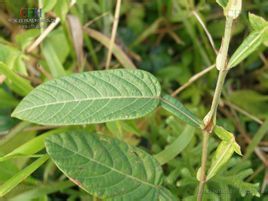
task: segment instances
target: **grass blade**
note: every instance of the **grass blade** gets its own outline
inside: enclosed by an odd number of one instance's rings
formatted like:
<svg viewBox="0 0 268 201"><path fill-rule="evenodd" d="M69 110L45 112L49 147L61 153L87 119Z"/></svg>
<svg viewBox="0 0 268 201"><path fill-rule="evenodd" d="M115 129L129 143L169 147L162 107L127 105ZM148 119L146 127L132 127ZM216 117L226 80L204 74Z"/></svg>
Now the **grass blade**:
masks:
<svg viewBox="0 0 268 201"><path fill-rule="evenodd" d="M19 172L3 184L0 187L0 197L2 197L5 195L20 183L29 176L45 162L49 159L48 155L45 155L36 160L31 164L29 165L25 168Z"/></svg>
<svg viewBox="0 0 268 201"><path fill-rule="evenodd" d="M254 151L254 150L257 146L264 136L268 131L268 120L266 120L262 125L254 136L251 142L247 148L245 156L245 158L249 158L249 157Z"/></svg>

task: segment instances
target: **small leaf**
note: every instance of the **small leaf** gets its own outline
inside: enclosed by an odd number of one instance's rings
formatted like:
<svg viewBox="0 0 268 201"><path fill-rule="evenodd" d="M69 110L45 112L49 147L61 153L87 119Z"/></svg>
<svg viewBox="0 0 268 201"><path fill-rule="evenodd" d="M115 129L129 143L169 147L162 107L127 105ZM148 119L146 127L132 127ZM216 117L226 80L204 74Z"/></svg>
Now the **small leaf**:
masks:
<svg viewBox="0 0 268 201"><path fill-rule="evenodd" d="M251 33L242 43L239 47L234 53L230 59L229 63L228 64L228 69L235 67L237 65L248 56L253 52L262 44L264 36L266 29L265 29L261 31L256 31Z"/></svg>
<svg viewBox="0 0 268 201"><path fill-rule="evenodd" d="M216 125L214 129L215 134L222 140L227 141L229 141L233 139L234 138L233 134L224 129L223 127L219 126Z"/></svg>
<svg viewBox="0 0 268 201"><path fill-rule="evenodd" d="M111 201L115 201L119 200L126 201L130 200L149 201L156 201L160 200L167 201L171 201L176 200L170 192L162 187L161 188L163 174L160 166L154 158L142 150L115 139L95 134L90 134L82 130L72 131L58 135L54 135L47 138L46 143L47 152L58 167L69 179L86 191L100 198Z"/></svg>
<svg viewBox="0 0 268 201"><path fill-rule="evenodd" d="M234 152L234 147L232 142L230 142L222 141L219 145L213 157L211 166L208 172L207 180L211 179L214 175L215 176L222 166L226 164L229 160L233 154Z"/></svg>
<svg viewBox="0 0 268 201"><path fill-rule="evenodd" d="M227 142L229 143L233 143L234 149L234 150L238 155L242 156L240 145L235 142L235 139L234 134L233 134L230 132L224 129L223 127L219 126L216 125L214 129L215 134L222 140Z"/></svg>
<svg viewBox="0 0 268 201"><path fill-rule="evenodd" d="M197 128L203 128L203 124L201 120L197 117L190 111L180 102L176 99L171 96L167 95L165 95L161 97L161 103L160 103L163 108L170 112L177 117L183 121Z"/></svg>
<svg viewBox="0 0 268 201"><path fill-rule="evenodd" d="M251 26L254 31L261 31L265 29L266 29L265 34L264 32L263 42L267 47L268 41L268 21L267 21L263 18L254 14L250 13L249 14L249 21Z"/></svg>
<svg viewBox="0 0 268 201"><path fill-rule="evenodd" d="M158 106L160 93L161 89L158 81L154 76L147 72L140 70L127 70L120 69L116 70L97 71L86 73L76 74L47 82L36 88L26 97L22 101L11 115L15 117L40 124L57 125L79 125L95 123L99 123L118 120L139 118L147 114L153 110Z"/></svg>
<svg viewBox="0 0 268 201"><path fill-rule="evenodd" d="M46 162L49 157L46 155L43 156L35 161L31 164L26 167L22 170L20 171L7 181L3 184L0 187L0 197L2 197L5 195L20 183L29 176L45 162Z"/></svg>
<svg viewBox="0 0 268 201"><path fill-rule="evenodd" d="M7 65L1 62L0 63L0 73L4 74L7 78L8 83L12 86L15 92L23 96L28 94L32 89L32 87L29 83L28 81L21 77L11 70L9 69Z"/></svg>
<svg viewBox="0 0 268 201"><path fill-rule="evenodd" d="M250 24L254 31L261 31L266 27L268 27L268 22L263 18L254 14L250 13L249 14L249 20Z"/></svg>
<svg viewBox="0 0 268 201"><path fill-rule="evenodd" d="M194 136L195 128L191 127L193 126L186 125L186 126L182 133L180 134L176 140L166 147L165 148L164 150L159 153L155 155L155 157L162 166L164 164L175 158L178 154L182 152L191 141L193 136Z"/></svg>

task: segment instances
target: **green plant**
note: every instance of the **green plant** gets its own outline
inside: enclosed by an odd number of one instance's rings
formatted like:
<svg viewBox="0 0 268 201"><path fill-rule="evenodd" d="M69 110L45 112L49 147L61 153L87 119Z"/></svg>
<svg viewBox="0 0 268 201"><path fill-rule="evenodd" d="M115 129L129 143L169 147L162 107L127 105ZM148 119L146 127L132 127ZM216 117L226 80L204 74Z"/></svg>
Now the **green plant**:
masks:
<svg viewBox="0 0 268 201"><path fill-rule="evenodd" d="M216 66L219 72L217 84L210 110L203 121L175 98L163 93L158 79L150 73L142 70L118 69L87 72L65 76L65 72L60 60L53 51L52 44L48 42L43 46L44 56L52 59L47 64L56 79L48 81L33 89L27 81L15 73L4 63L0 62L0 72L6 76L12 89L21 95L26 95L13 112L12 116L25 121L47 126L67 126L62 128L58 128L33 138L0 158L1 162L20 157L37 157L38 159L0 186L0 196L5 195L50 158L63 173L67 177L74 183L95 197L107 200L153 200L172 201L178 199L169 183L173 184L181 164L174 164L175 168L168 176L164 176L161 166L177 156L182 150L191 145L191 141L195 132L203 132L202 159L201 166L196 173L196 179L190 172L191 166L187 169L182 169L182 186L192 185L196 186L199 180L199 189L191 199L201 200L210 196L204 194L205 184L212 180L223 191L228 191L228 185L234 185L244 196L247 192L258 197L257 185L247 183L242 180L252 173L246 160L238 166L234 165L238 159L230 160L234 152L241 155L240 147L237 143L233 134L216 122L217 111L225 78L229 70L246 58L262 44L268 44L268 22L253 14L249 14L249 21L254 31L244 40L228 61L227 57L231 35L233 20L237 18L240 12L242 1L232 0L229 1L216 1L223 7L226 19L225 32L216 61ZM120 139L124 129L142 135L135 127L128 124L118 123L119 120L130 120L143 117L157 111L160 107L187 124L178 138L163 150L153 155ZM118 139L109 136L101 130L95 131L87 124L99 124L106 123L107 127L117 134ZM213 147L209 149L209 137L214 132L221 142L212 141ZM214 154L208 171L206 172L207 154ZM89 29L85 29L90 35L103 40L103 36ZM121 58L121 63L130 64L117 50L114 54ZM177 127L177 122L171 118L167 124L172 128ZM190 162L185 157L180 160L186 164ZM54 63L58 64L56 70L52 70ZM261 139L255 139L254 144L258 144ZM69 182L62 186L73 186ZM188 153L194 158L196 153ZM263 137L264 131L257 136ZM41 152L45 147L47 153ZM213 199L213 193L209 199ZM252 153L254 148L250 148Z"/></svg>

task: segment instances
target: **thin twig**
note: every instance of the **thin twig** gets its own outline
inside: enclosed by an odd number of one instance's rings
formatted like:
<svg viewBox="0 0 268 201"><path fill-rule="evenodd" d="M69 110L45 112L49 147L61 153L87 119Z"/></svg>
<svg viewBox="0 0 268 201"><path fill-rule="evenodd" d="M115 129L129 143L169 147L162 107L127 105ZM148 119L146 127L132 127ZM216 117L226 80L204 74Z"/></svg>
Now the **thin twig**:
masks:
<svg viewBox="0 0 268 201"><path fill-rule="evenodd" d="M263 124L263 121L261 120L257 117L256 117L248 112L237 106L233 104L228 101L225 100L224 103L230 107L236 110L242 114L243 114L256 122L260 124Z"/></svg>
<svg viewBox="0 0 268 201"><path fill-rule="evenodd" d="M207 36L214 51L217 56L217 54L218 52L215 46L215 44L211 35L208 30L206 26L197 12L196 12L194 9L193 14L196 18L203 28Z"/></svg>
<svg viewBox="0 0 268 201"><path fill-rule="evenodd" d="M109 50L106 63L106 69L108 69L110 65L112 55L112 51L114 44L117 30L119 19L120 10L121 4L121 0L117 0L115 14L113 26L112 31L111 39L110 41Z"/></svg>
<svg viewBox="0 0 268 201"><path fill-rule="evenodd" d="M177 89L172 93L172 96L176 96L178 94L183 90L189 86L197 80L203 76L207 73L211 71L211 70L215 68L215 64L212 65L206 68L200 72L191 77L187 82Z"/></svg>
<svg viewBox="0 0 268 201"><path fill-rule="evenodd" d="M38 38L28 47L30 48L27 48L27 51L28 53L33 51L47 36L59 23L60 22L60 18L58 17L57 17L54 22L50 24Z"/></svg>
<svg viewBox="0 0 268 201"><path fill-rule="evenodd" d="M47 36L60 22L60 18L58 17L56 17L55 21L50 24L36 40L28 47L26 51L29 53L33 51L36 47L40 45L41 43ZM70 9L76 2L76 0L72 0L69 6Z"/></svg>

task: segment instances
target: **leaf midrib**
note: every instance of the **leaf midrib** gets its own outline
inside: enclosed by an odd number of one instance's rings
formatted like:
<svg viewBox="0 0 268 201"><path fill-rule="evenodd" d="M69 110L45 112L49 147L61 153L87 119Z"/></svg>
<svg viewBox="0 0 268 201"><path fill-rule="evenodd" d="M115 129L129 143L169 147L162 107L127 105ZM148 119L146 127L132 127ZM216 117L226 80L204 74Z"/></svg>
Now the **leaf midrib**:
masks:
<svg viewBox="0 0 268 201"><path fill-rule="evenodd" d="M38 105L31 107L18 111L15 110L12 114L11 116L14 116L18 114L26 111L31 110L42 107L45 107L53 105L62 104L74 103L79 102L79 103L87 101L105 100L118 99L159 99L159 97L157 96L109 96L111 97L106 97L90 98L76 99L64 101L53 102L45 104L39 105Z"/></svg>
<svg viewBox="0 0 268 201"><path fill-rule="evenodd" d="M62 146L59 144L51 141L52 140L48 140L46 140L51 142L49 143L51 143L60 147L76 154L84 158L85 159L91 160L94 163L96 163L109 169L112 171L117 172L117 173L129 178L137 181L144 184L145 185L147 185L157 190L159 190L159 186L158 185L154 185L138 178L134 177L118 170L109 166L107 166L107 165L96 160L91 158L89 158L83 155L78 152L72 150ZM61 170L64 172L66 171Z"/></svg>

